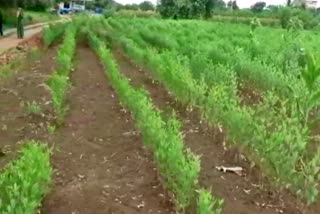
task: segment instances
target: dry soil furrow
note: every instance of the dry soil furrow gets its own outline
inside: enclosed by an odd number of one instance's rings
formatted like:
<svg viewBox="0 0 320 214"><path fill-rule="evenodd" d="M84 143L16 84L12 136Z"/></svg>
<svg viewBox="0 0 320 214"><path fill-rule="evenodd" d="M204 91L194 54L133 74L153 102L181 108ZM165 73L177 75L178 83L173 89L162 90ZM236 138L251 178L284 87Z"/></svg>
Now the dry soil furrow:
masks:
<svg viewBox="0 0 320 214"><path fill-rule="evenodd" d="M47 139L47 123L50 116L50 105L49 107L50 96L47 90L45 89L44 84L53 68L55 64L54 61L54 57L57 49L53 48L43 53L42 56L33 62L28 62L19 68L19 72L14 76L2 81L0 87L0 147L5 151L6 155L0 159L0 167L1 167L10 160L15 153L19 141L31 139L36 139L40 140ZM42 108L38 115L28 114L26 109L27 107L27 102L32 102L34 101Z"/></svg>
<svg viewBox="0 0 320 214"><path fill-rule="evenodd" d="M163 213L172 213L172 206L164 201L162 187L157 180L157 172L149 154L143 147L141 137L137 135L130 115L122 110L112 88L108 82L98 59L88 47L81 45L77 48L76 65L71 78L73 84L68 101L69 105L69 113L65 121L65 126L59 129L54 140L57 150L53 156L53 164L55 169L54 184L52 191L45 200L41 213L48 214L125 214L148 213L152 214Z"/></svg>

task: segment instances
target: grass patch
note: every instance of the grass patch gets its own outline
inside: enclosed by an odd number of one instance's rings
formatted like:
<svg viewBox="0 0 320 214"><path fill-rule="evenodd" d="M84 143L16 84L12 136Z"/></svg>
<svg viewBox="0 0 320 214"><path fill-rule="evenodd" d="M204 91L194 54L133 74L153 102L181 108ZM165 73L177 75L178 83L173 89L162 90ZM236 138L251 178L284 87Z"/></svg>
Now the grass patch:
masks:
<svg viewBox="0 0 320 214"><path fill-rule="evenodd" d="M50 151L45 144L34 141L28 141L21 150L21 154L20 158L14 161L3 170L0 176L0 213L6 214L17 213L35 213L41 202L44 195L48 192L53 170L50 161Z"/></svg>

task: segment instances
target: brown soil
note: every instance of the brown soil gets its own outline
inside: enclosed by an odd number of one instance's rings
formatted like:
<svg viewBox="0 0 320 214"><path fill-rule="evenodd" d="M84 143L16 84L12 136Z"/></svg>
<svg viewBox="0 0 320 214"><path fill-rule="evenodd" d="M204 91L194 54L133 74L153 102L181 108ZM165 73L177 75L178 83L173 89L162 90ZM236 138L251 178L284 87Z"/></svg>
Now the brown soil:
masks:
<svg viewBox="0 0 320 214"><path fill-rule="evenodd" d="M36 48L41 48L42 46L41 38L41 34L39 33L29 38L25 39L21 42L20 42L16 48L12 48L8 50L1 54L0 55L0 66L3 65L10 63L12 63L12 61L18 61L16 60L22 61L26 56L29 50Z"/></svg>
<svg viewBox="0 0 320 214"><path fill-rule="evenodd" d="M86 47L80 46L77 51L76 68L72 75L73 87L69 98L70 110L65 122L65 127L60 128L53 140L57 149L53 156L53 164L55 169L54 184L52 191L45 200L41 213L48 214L69 214L74 213L89 214L124 213L128 214L141 213L173 213L172 205L165 202L163 197L164 191L157 179L157 171L152 161L152 156L144 149L142 140L135 128L130 116L122 110L112 88L106 80L106 76L96 56Z"/></svg>
<svg viewBox="0 0 320 214"><path fill-rule="evenodd" d="M40 140L46 138L46 134L47 126L46 122L50 118L48 102L51 100L48 93L43 86L43 85L54 65L54 60L53 58L56 52L55 47L43 55L36 61L23 63L24 66L20 68L19 75L7 79L1 82L0 89L0 150L3 149L6 155L0 159L0 165L1 169L10 159L12 159L18 146L17 142L30 139ZM26 103L34 101L42 107L42 112L38 115L31 115L26 113Z"/></svg>
<svg viewBox="0 0 320 214"><path fill-rule="evenodd" d="M239 92L238 93L241 100L241 104L246 105L254 105L262 102L263 98L261 94L262 93L258 91L253 87L251 86L249 82L241 82L238 87Z"/></svg>
<svg viewBox="0 0 320 214"><path fill-rule="evenodd" d="M263 214L280 213L288 213L290 214L303 213L301 206L297 199L289 193L278 190L271 185L267 178L263 177L261 172L256 168L250 169L250 164L242 154L237 149L229 147L224 132L218 128L211 128L201 121L198 113L186 111L180 104L175 102L174 100L159 82L153 80L149 73L131 63L128 57L124 56L118 49L114 54L121 72L131 80L132 85L145 88L150 94L156 106L162 110L169 112L173 109L177 114L178 119L183 121L183 129L185 144L195 153L201 156L201 170L200 181L201 185L208 188L212 187L213 194L225 201L223 213L230 214L254 214L259 213ZM218 166L224 166L228 167L239 166L243 168L244 172L243 176L239 176L231 173L223 173L214 168ZM305 213L317 213L317 207L312 207Z"/></svg>
<svg viewBox="0 0 320 214"><path fill-rule="evenodd" d="M49 195L45 198L41 212L45 214L50 213L69 214L74 213L90 214L95 213L99 214L112 213L118 214L123 213L129 214L140 213L174 213L172 204L164 199L164 189L157 179L157 172L150 153L144 149L141 138L135 129L130 116L120 107L113 90L108 83L97 58L88 48L81 46L77 52L77 66L72 76L73 87L69 98L70 108L65 122L66 126L57 130L54 135L48 134L47 126L53 122L52 110L50 106L50 96L44 85L55 66L54 58L57 49L53 48L46 52L36 61L23 63L16 75L1 82L0 89L0 169L16 157L20 141L34 139L50 143L55 146L52 162L54 167L54 184ZM42 113L35 115L26 113L26 101L36 101L42 108Z"/></svg>

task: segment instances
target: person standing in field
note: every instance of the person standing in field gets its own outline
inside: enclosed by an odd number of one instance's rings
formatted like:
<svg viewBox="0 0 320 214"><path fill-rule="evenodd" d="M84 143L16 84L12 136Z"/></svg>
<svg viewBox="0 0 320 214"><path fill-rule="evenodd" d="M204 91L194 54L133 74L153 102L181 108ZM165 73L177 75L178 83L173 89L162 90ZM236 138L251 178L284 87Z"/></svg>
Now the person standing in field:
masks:
<svg viewBox="0 0 320 214"><path fill-rule="evenodd" d="M22 8L19 8L17 12L17 34L18 38L22 39L24 37L24 33L23 20L24 16Z"/></svg>
<svg viewBox="0 0 320 214"><path fill-rule="evenodd" d="M1 9L0 12L0 36L3 36L3 17Z"/></svg>

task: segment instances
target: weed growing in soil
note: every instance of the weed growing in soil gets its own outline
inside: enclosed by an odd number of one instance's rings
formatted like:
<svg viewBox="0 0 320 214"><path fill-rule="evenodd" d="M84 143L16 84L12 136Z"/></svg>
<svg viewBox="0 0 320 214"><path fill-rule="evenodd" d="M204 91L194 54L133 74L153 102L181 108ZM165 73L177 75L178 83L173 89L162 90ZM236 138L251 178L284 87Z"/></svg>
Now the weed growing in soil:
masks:
<svg viewBox="0 0 320 214"><path fill-rule="evenodd" d="M0 80L3 79L5 79L13 75L14 75L15 71L15 69L17 69L21 64L22 58L20 57L16 58L18 59L13 59L13 60L8 63L10 64L1 65L0 68Z"/></svg>
<svg viewBox="0 0 320 214"><path fill-rule="evenodd" d="M47 27L43 30L43 34L42 36L45 47L49 47L56 41L60 39L64 35L65 31L69 26L70 25L66 23L62 24L61 23L57 24L52 24Z"/></svg>
<svg viewBox="0 0 320 214"><path fill-rule="evenodd" d="M303 111L302 113L305 124L308 124L309 120L310 112L319 106L320 102L320 91L318 87L319 80L320 74L320 68L319 63L313 55L314 54L307 53L305 56L305 68L302 70L301 75L304 81L305 85L305 86L308 90L307 103L297 102L298 107L301 103L303 107ZM316 114L313 121L320 119L318 113L316 113Z"/></svg>
<svg viewBox="0 0 320 214"><path fill-rule="evenodd" d="M29 102L30 101L26 102L25 110L27 113L28 114L32 114L39 115L42 111L41 105L39 104L35 101Z"/></svg>
<svg viewBox="0 0 320 214"><path fill-rule="evenodd" d="M49 134L53 135L55 132L57 128L55 125L51 125L49 124L47 128L47 129L49 133Z"/></svg>
<svg viewBox="0 0 320 214"><path fill-rule="evenodd" d="M6 65L2 66L1 65L0 72L0 80L3 79L4 79L10 76L11 74L12 76L12 70L11 72L10 66Z"/></svg>
<svg viewBox="0 0 320 214"><path fill-rule="evenodd" d="M203 189L202 189L198 191L198 192L197 209L197 214L219 214L222 212L223 200L214 199L210 192L207 191Z"/></svg>
<svg viewBox="0 0 320 214"><path fill-rule="evenodd" d="M46 145L35 141L26 141L21 151L21 157L17 160L8 165L0 175L0 213L6 214L21 213L35 213L48 189L51 183L52 171L52 167L50 164L50 152Z"/></svg>

